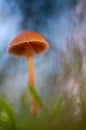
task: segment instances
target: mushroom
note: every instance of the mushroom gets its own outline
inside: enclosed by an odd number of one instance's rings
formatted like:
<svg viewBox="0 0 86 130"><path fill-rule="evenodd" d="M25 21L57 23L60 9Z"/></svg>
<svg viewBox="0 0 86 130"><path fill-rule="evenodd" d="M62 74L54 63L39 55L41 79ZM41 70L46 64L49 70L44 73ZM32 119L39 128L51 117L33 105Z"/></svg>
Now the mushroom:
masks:
<svg viewBox="0 0 86 130"><path fill-rule="evenodd" d="M35 86L34 79L34 71L33 58L34 56L39 55L44 52L47 51L48 47L49 47L47 42L39 33L31 31L24 31L20 32L17 36L16 35L13 39L10 44L8 48L8 53L14 56L21 57L26 57L28 69L28 82L30 85L34 87ZM30 94L32 106L31 109L31 113L33 113L33 114L38 112L39 108L39 106L33 97Z"/></svg>

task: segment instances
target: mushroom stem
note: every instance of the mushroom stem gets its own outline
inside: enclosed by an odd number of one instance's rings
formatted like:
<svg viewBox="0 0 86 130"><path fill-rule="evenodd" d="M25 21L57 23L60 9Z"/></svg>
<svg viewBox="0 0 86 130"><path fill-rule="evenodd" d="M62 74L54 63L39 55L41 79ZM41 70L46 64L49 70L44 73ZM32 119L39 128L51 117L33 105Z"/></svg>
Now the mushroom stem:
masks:
<svg viewBox="0 0 86 130"><path fill-rule="evenodd" d="M27 58L28 70L28 82L33 88L34 86L34 69L33 60L32 56L29 55ZM38 104L32 96L31 94L30 96L32 105L31 108L31 112L32 114L36 114L37 113L39 109L39 105Z"/></svg>
<svg viewBox="0 0 86 130"><path fill-rule="evenodd" d="M28 70L28 83L33 86L34 86L34 69L33 60L32 56L28 56L27 58Z"/></svg>

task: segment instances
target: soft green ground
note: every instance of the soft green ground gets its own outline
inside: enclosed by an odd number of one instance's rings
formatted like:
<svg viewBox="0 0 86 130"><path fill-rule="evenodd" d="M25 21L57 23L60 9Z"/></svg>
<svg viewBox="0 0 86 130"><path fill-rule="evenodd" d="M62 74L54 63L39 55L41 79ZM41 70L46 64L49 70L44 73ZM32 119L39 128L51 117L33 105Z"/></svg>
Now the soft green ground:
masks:
<svg viewBox="0 0 86 130"><path fill-rule="evenodd" d="M54 105L48 108L47 107L42 101L35 91L30 85L30 94L31 92L38 103L39 103L40 107L40 111L37 116L31 116L29 110L29 106L27 102L25 100L25 95L22 96L21 103L21 109L17 114L14 110L14 109L11 104L7 101L5 97L1 96L0 97L0 130L35 130L86 130L86 103L84 99L84 97L82 100L78 107L79 107L80 110L77 116L74 115L73 107L74 107L72 102L71 100L68 104L65 97L63 100L63 97L59 97L55 103L54 104Z"/></svg>

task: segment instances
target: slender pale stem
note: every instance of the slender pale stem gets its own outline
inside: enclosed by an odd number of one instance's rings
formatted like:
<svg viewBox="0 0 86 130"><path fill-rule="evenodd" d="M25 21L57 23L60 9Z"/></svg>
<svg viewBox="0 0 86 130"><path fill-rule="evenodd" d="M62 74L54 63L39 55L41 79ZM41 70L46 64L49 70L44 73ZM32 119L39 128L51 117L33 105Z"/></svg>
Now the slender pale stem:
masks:
<svg viewBox="0 0 86 130"><path fill-rule="evenodd" d="M34 75L34 69L33 58L31 54L30 53L27 55L27 59L28 71L28 84L30 84L33 88L35 86ZM37 113L39 109L39 105L38 104L32 96L31 94L30 96L32 105L31 108L31 112L32 114L36 114Z"/></svg>
<svg viewBox="0 0 86 130"><path fill-rule="evenodd" d="M33 86L35 85L34 82L34 69L33 60L32 56L28 56L27 59L28 71L28 83Z"/></svg>

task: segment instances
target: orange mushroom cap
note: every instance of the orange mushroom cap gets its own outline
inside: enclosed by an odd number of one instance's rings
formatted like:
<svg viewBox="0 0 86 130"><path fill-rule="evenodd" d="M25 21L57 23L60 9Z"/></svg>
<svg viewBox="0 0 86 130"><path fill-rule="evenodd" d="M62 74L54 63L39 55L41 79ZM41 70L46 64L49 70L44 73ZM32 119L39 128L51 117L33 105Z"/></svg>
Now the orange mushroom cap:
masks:
<svg viewBox="0 0 86 130"><path fill-rule="evenodd" d="M26 48L28 48L28 52L29 54L29 50L30 48L30 52L32 56L38 55L47 50L48 48L48 43L47 42L39 33L31 31L23 31L21 32L16 36L14 38L11 42L8 48L8 53L9 53L15 56L20 56L18 57L22 56L26 56L27 55L26 52Z"/></svg>

